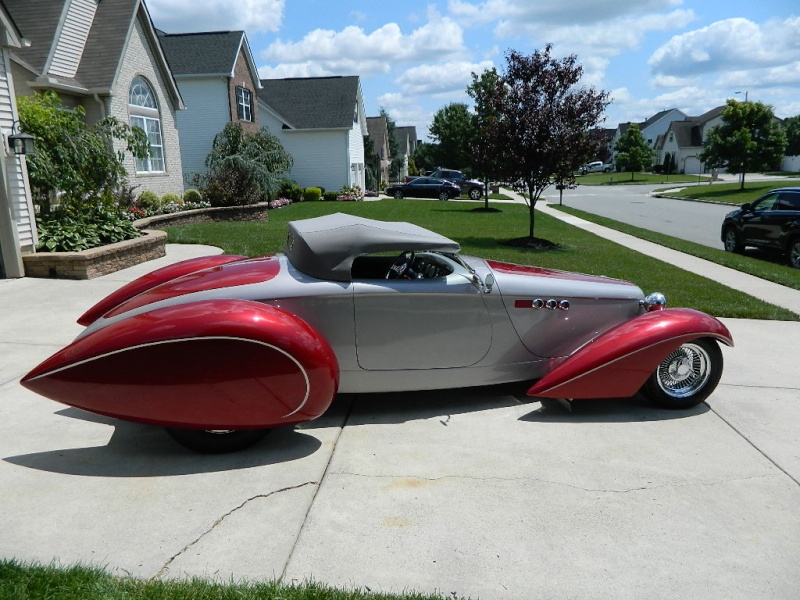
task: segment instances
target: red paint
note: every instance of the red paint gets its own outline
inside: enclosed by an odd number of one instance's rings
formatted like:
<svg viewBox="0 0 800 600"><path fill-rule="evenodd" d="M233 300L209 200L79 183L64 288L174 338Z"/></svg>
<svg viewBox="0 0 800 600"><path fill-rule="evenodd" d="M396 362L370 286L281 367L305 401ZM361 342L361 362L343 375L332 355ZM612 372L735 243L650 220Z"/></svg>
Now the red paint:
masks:
<svg viewBox="0 0 800 600"><path fill-rule="evenodd" d="M260 258L239 261L217 266L194 272L166 282L154 288L150 289L127 301L122 303L106 314L107 317L113 317L137 308L179 296L202 291L239 286L267 281L275 277L280 272L280 264L277 256L268 256Z"/></svg>
<svg viewBox="0 0 800 600"><path fill-rule="evenodd" d="M626 281L609 278L542 268L533 266L519 265L508 263L493 261L486 261L487 265L494 271L515 275L546 277L577 281L600 283L611 283L629 285L635 285Z"/></svg>
<svg viewBox="0 0 800 600"><path fill-rule="evenodd" d="M338 364L330 346L311 326L294 315L256 302L237 300L211 300L154 310L119 321L79 339L38 366L21 381L23 386L51 399L92 412L127 420L169 426L210 429L234 429L261 428L298 423L318 417L326 410L336 393L339 377Z"/></svg>
<svg viewBox="0 0 800 600"><path fill-rule="evenodd" d="M534 384L528 391L528 395L549 398L602 398L629 397L637 392L660 363L670 352L685 342L704 337L712 337L732 347L733 341L727 328L715 318L691 309L677 308L646 313L632 320L619 325L583 347Z"/></svg>
<svg viewBox="0 0 800 600"><path fill-rule="evenodd" d="M166 282L193 272L245 259L248 257L236 255L216 255L200 257L183 261L158 269L127 284L97 303L80 317L77 322L86 327L117 306L139 294Z"/></svg>
<svg viewBox="0 0 800 600"><path fill-rule="evenodd" d="M514 307L517 308L525 309L529 309L533 308L533 300L521 300L517 299L519 300L515 300Z"/></svg>

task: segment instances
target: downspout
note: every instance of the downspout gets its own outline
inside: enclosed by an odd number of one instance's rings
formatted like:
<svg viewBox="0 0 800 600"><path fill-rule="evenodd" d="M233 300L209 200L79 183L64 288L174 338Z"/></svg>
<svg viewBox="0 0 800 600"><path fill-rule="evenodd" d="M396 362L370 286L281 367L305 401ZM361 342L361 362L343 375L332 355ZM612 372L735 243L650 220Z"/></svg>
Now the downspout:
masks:
<svg viewBox="0 0 800 600"><path fill-rule="evenodd" d="M103 99L100 98L99 94L95 92L93 95L94 100L100 104L100 107L101 119L106 117L107 116L106 111L106 105Z"/></svg>

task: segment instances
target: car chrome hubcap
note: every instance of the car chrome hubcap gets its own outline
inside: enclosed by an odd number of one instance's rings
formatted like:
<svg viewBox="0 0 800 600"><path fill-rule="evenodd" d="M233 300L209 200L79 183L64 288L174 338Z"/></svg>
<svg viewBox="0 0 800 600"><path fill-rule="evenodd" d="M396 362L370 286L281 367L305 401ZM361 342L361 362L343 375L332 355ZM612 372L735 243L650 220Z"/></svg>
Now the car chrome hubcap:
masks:
<svg viewBox="0 0 800 600"><path fill-rule="evenodd" d="M790 264L796 268L800 268L800 242L793 244L790 253Z"/></svg>
<svg viewBox="0 0 800 600"><path fill-rule="evenodd" d="M705 350L698 345L689 343L681 346L671 353L659 366L656 373L659 387L668 395L677 398L684 398L695 393L705 385L709 378L711 372L710 365L710 358Z"/></svg>

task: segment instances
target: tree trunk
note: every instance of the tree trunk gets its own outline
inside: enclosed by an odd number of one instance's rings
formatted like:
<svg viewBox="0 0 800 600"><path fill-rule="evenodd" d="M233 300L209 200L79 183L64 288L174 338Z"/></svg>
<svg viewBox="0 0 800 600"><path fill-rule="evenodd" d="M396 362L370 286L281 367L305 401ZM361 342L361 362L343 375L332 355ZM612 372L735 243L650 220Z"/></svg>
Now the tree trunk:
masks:
<svg viewBox="0 0 800 600"><path fill-rule="evenodd" d="M534 237L535 215L534 209L535 205L532 180L528 180L529 204L529 236L531 239Z"/></svg>

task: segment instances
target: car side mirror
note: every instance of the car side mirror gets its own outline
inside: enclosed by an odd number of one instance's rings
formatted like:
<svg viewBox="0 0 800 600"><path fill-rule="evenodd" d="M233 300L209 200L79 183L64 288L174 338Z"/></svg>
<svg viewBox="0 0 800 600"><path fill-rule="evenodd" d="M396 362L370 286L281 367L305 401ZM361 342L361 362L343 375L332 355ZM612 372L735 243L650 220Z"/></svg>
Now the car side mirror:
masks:
<svg viewBox="0 0 800 600"><path fill-rule="evenodd" d="M752 207L751 203L745 203L741 205L741 210L745 212L750 212L752 211Z"/></svg>
<svg viewBox="0 0 800 600"><path fill-rule="evenodd" d="M493 287L495 283L495 279L493 274L489 272L486 276L484 280L484 293L491 293Z"/></svg>

